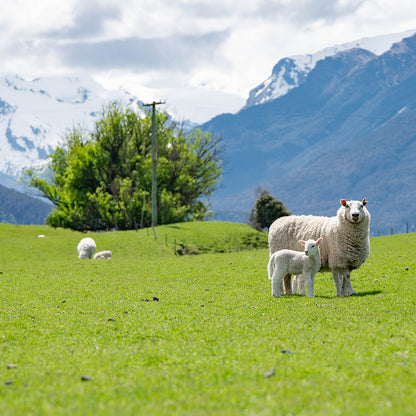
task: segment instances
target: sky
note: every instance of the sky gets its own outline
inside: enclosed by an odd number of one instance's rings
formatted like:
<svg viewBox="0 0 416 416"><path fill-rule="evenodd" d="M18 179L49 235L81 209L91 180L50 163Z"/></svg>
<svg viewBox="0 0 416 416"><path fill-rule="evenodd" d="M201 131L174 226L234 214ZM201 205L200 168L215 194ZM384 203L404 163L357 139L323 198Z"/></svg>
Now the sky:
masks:
<svg viewBox="0 0 416 416"><path fill-rule="evenodd" d="M55 75L90 76L108 89L126 89L144 102L166 100L164 107L179 119L202 123L219 114L227 112L235 113L244 106L250 91L265 80L271 73L273 66L283 57L316 52L324 48L372 36L400 32L416 28L416 2L412 0L144 0L0 0L0 75L16 74L26 79Z"/></svg>

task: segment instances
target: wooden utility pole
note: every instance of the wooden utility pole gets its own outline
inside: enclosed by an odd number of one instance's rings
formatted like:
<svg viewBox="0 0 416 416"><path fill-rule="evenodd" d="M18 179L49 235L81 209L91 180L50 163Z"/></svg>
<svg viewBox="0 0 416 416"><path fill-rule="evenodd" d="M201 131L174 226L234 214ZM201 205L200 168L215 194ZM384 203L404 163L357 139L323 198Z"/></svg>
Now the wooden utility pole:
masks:
<svg viewBox="0 0 416 416"><path fill-rule="evenodd" d="M144 104L144 106L152 106L152 228L157 225L157 176L156 172L157 164L157 160L156 137L156 111L155 109L156 105L164 104L165 102L160 101L158 102L153 101L152 103L148 104Z"/></svg>

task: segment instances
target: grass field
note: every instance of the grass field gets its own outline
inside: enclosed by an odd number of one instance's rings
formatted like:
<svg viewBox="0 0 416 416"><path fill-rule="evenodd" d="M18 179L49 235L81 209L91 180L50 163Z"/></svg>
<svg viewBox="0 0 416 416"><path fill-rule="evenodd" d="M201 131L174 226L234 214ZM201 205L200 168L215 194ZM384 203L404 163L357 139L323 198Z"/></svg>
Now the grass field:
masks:
<svg viewBox="0 0 416 416"><path fill-rule="evenodd" d="M359 296L337 299L331 274L317 274L315 286L316 297L287 296L277 299L271 296L271 285L267 278L267 235L237 224L203 222L157 227L157 241L150 230L89 234L38 226L0 225L0 415L320 415L416 415L416 289L416 234L372 238L371 256L361 269L352 274L352 283ZM111 249L114 254L111 260L78 260L76 250L79 240L86 236L94 237L99 250Z"/></svg>

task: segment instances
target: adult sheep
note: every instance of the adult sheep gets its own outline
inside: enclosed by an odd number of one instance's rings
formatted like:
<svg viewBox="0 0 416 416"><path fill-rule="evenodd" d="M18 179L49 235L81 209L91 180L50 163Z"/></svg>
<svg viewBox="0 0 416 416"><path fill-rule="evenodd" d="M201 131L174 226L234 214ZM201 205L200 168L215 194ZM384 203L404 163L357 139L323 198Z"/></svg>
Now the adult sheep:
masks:
<svg viewBox="0 0 416 416"><path fill-rule="evenodd" d="M351 271L359 268L366 260L370 253L369 233L370 215L365 207L368 202L364 197L363 202L342 200L336 216L332 217L306 216L291 216L279 218L269 228L269 245L270 255L279 250L284 249L299 250L299 240L324 238L320 247L321 261L321 271L331 271L336 288L337 297L356 294L352 287L350 277ZM292 293L290 285L290 277L285 276L285 283L286 293Z"/></svg>
<svg viewBox="0 0 416 416"><path fill-rule="evenodd" d="M77 247L79 259L84 259L91 258L96 250L96 245L95 241L91 238L83 238L79 243Z"/></svg>

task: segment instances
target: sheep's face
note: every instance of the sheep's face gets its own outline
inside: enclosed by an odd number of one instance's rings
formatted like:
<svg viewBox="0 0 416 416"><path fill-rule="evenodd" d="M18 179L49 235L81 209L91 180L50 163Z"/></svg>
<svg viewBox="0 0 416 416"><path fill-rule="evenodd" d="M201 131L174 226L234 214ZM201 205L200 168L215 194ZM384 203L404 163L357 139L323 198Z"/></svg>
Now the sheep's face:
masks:
<svg viewBox="0 0 416 416"><path fill-rule="evenodd" d="M342 207L343 211L343 215L346 220L352 223L360 223L366 215L365 206L368 202L364 198L362 202L358 201L353 201L341 200Z"/></svg>
<svg viewBox="0 0 416 416"><path fill-rule="evenodd" d="M87 259L91 257L89 254L89 252L85 251L80 251L79 254L79 259Z"/></svg>

